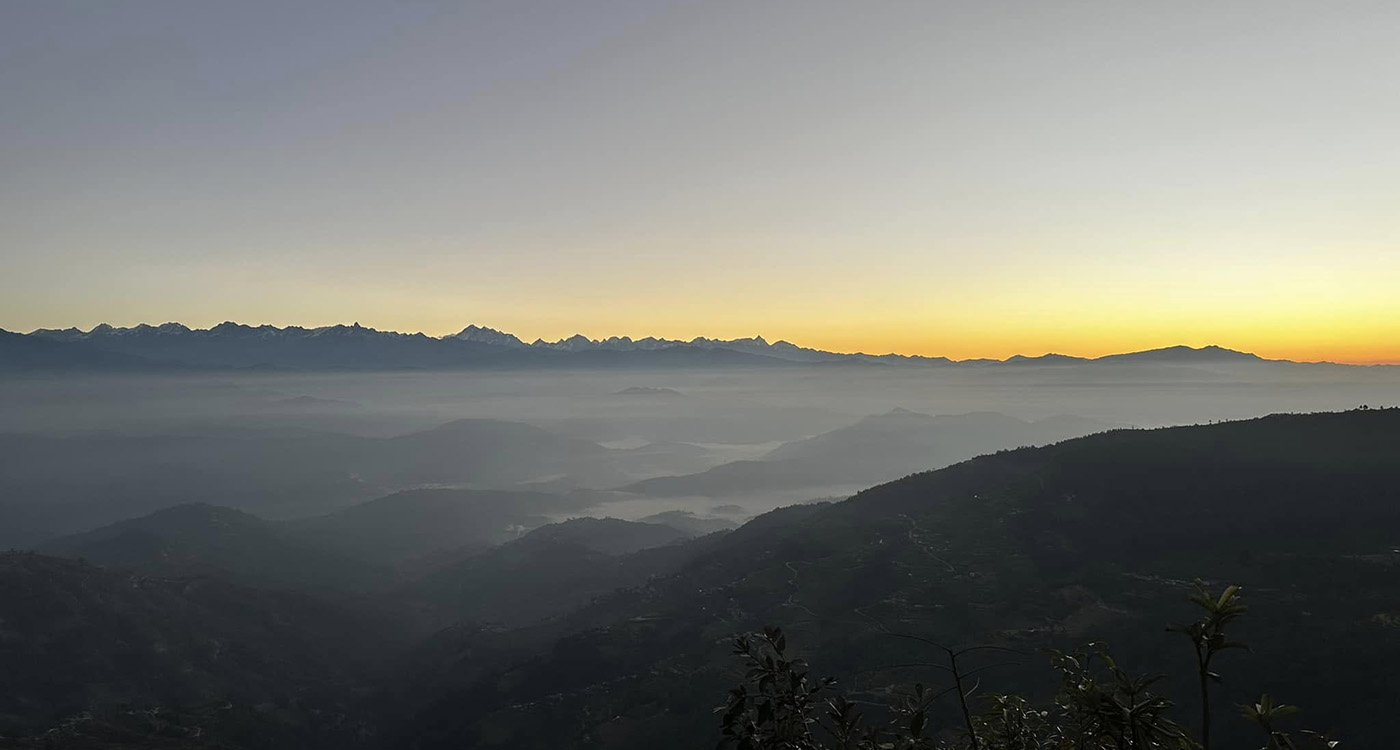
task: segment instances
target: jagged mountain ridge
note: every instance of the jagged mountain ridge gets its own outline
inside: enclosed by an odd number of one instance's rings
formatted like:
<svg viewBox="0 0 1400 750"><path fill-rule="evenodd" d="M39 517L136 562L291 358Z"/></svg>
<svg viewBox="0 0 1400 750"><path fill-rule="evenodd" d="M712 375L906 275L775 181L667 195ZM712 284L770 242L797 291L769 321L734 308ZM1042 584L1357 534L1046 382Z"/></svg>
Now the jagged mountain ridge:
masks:
<svg viewBox="0 0 1400 750"><path fill-rule="evenodd" d="M754 366L770 365L863 364L946 366L1081 366L1100 362L1191 365L1265 362L1256 355L1212 345L1199 348L1179 346L1086 359L1052 353L1034 357L1017 355L1004 360L986 359L954 360L944 357L891 354L842 353L804 347L782 340L771 342L761 336L725 340L699 337L689 340L616 336L595 340L579 334L552 342L538 339L528 344L511 333L473 324L450 336L382 331L354 323L312 328L244 325L228 321L203 330L172 322L159 325L142 324L123 328L101 323L91 329L39 329L27 334L5 333L0 338L0 369L161 369L165 368L434 369L471 367Z"/></svg>

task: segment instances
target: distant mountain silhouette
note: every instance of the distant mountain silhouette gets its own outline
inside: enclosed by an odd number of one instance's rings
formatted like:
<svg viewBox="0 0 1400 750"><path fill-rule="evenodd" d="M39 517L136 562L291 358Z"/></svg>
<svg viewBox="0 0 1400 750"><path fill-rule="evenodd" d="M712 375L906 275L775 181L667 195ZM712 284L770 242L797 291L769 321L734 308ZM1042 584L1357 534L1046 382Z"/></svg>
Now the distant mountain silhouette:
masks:
<svg viewBox="0 0 1400 750"><path fill-rule="evenodd" d="M910 473L938 468L982 454L1027 445L1039 445L1108 429L1112 425L1073 417L1055 417L1031 423L993 412L933 416L896 408L888 413L871 416L849 426L777 447L762 459L732 462L695 474L644 480L627 486L622 490L658 496L699 496L716 497L753 492L808 487L864 485L894 479Z"/></svg>
<svg viewBox="0 0 1400 750"><path fill-rule="evenodd" d="M387 370L477 368L570 368L823 365L848 364L915 366L1090 365L1101 362L1140 364L1243 364L1267 361L1252 354L1211 346L1196 348L1181 346L1088 359L1057 354L1032 357L1017 355L1004 360L978 359L956 362L944 357L829 352L803 347L784 341L771 342L760 336L725 340L700 337L689 340L617 337L591 339L580 334L551 342L540 339L528 344L511 333L471 324L456 334L435 338L424 334L380 331L355 324L314 328L241 325L227 321L208 329L192 329L177 323L119 328L103 324L86 331L75 329L40 329L26 335L0 332L0 370L48 369L253 368Z"/></svg>
<svg viewBox="0 0 1400 750"><path fill-rule="evenodd" d="M522 348L527 345L514 335L489 328L469 325L458 333L450 337L457 340L469 341L513 348Z"/></svg>
<svg viewBox="0 0 1400 750"><path fill-rule="evenodd" d="M1197 348L1186 346L1176 346L1138 352L1103 356L1094 361L1102 362L1140 362L1173 363L1234 362L1257 362L1266 361L1254 354L1224 348L1214 345Z"/></svg>
<svg viewBox="0 0 1400 750"><path fill-rule="evenodd" d="M475 487L496 487L568 475L589 486L603 486L624 476L600 460L609 453L608 449L588 441L558 435L532 425L491 419L461 419L427 430L379 441L375 450L366 454L357 468L363 475L383 483L398 483L409 481L420 484L435 483L469 484Z"/></svg>
<svg viewBox="0 0 1400 750"><path fill-rule="evenodd" d="M7 460L0 479L0 545L29 545L196 499L212 504L283 517L314 515L405 488L439 485L480 489L520 489L529 484L548 481L557 488L617 486L643 474L628 473L617 467L648 460L628 451L613 451L586 440L562 436L534 426L490 419L468 419L394 437L372 438L330 433L212 431L195 434L130 435L97 433L68 437L0 433L0 454ZM73 456L82 456L81 471L74 471Z"/></svg>
<svg viewBox="0 0 1400 750"><path fill-rule="evenodd" d="M528 492L428 489L400 492L325 515L288 521L270 521L240 510L201 503L180 504L79 534L58 538L41 545L39 551L148 575L173 578L215 576L241 584L319 592L362 592L387 588L400 576L431 569L478 554L547 526L534 539L552 544L578 544L601 554L623 554L695 535L658 523L636 524L588 519L550 526L550 514L560 514L583 506L564 497Z"/></svg>
<svg viewBox="0 0 1400 750"><path fill-rule="evenodd" d="M722 519L701 517L691 512L679 510L672 510L651 515L637 520L644 523L663 524L697 536L733 529L738 524Z"/></svg>
<svg viewBox="0 0 1400 750"><path fill-rule="evenodd" d="M664 574L708 549L707 545L673 545L694 535L669 526L612 519L581 518L537 528L519 539L439 568L404 591L408 601L418 601L443 613L443 622L464 621L521 626L571 611L595 597L644 582L650 577Z"/></svg>
<svg viewBox="0 0 1400 750"><path fill-rule="evenodd" d="M564 497L540 493L484 490L421 489L396 493L323 516L284 522L288 532L304 544L357 559L396 564L447 552L461 557L517 538L526 531L550 522L549 513L559 513L575 506Z"/></svg>
<svg viewBox="0 0 1400 750"><path fill-rule="evenodd" d="M1078 364L1092 361L1091 359L1053 353L1033 357L1022 355L1014 355L1003 362L1006 364Z"/></svg>
<svg viewBox="0 0 1400 750"><path fill-rule="evenodd" d="M276 367L303 369L387 369L451 367L485 364L506 348L473 340L431 338L425 335L383 332L353 324L309 329L293 326L282 328L266 325L255 327L226 322L208 329L192 329L176 323L118 328L103 324L85 332L75 329L34 331L28 337L80 345L94 351L122 354L169 365L223 368Z"/></svg>
<svg viewBox="0 0 1400 750"><path fill-rule="evenodd" d="M318 590L350 590L368 585L387 583L388 575L350 557L328 554L287 533L278 525L238 510L204 504L185 504L164 509L149 515L120 522L90 532L56 539L44 545L40 550L153 576L182 577L214 575L240 584Z"/></svg>
<svg viewBox="0 0 1400 750"><path fill-rule="evenodd" d="M94 370L137 371L160 368L159 364L139 356L89 347L63 340L58 340L36 334L26 335L0 330L0 371L27 370Z"/></svg>
<svg viewBox="0 0 1400 750"><path fill-rule="evenodd" d="M624 521L619 519L582 517L540 527L531 531L522 538L521 544L576 544L592 552L607 555L623 555L689 538L694 535L662 523Z"/></svg>
<svg viewBox="0 0 1400 750"><path fill-rule="evenodd" d="M664 397L681 397L683 394L671 388L659 387L632 386L615 392L611 395L620 396Z"/></svg>

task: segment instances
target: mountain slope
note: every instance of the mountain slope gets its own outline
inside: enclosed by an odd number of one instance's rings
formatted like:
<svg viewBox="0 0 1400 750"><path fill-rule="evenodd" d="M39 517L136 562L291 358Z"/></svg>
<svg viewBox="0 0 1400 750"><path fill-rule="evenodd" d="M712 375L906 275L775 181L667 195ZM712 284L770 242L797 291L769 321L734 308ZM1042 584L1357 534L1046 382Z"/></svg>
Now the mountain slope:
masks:
<svg viewBox="0 0 1400 750"><path fill-rule="evenodd" d="M1251 611L1235 631L1254 651L1225 660L1225 703L1287 689L1289 701L1305 705L1311 726L1339 728L1360 747L1383 743L1400 731L1388 679L1400 665L1394 541L1400 533L1400 409L1282 416L1244 422L1147 431L1117 430L1044 447L999 453L872 488L841 504L789 509L758 518L642 591L602 599L572 617L534 659L512 668L509 689L487 689L500 675L489 673L458 688L414 719L427 748L479 740L485 730L515 747L649 747L670 737L693 737L687 748L713 744L713 719L707 711L732 681L723 635L780 623L821 669L872 690L936 675L868 669L911 660L910 646L885 634L900 631L954 644L993 643L1027 652L1105 638L1134 669L1189 675L1189 647L1162 632L1163 625L1192 615L1184 600L1192 576L1243 583ZM988 677L987 689L1033 689L1049 677L1031 658ZM1243 742L1243 726L1221 720L1222 741ZM475 704L473 712L448 719L443 709ZM1190 696L1189 677L1171 691Z"/></svg>
<svg viewBox="0 0 1400 750"><path fill-rule="evenodd" d="M601 346L579 336L575 346L567 343L526 345L510 334L472 325L452 336L440 337L375 330L355 324L315 328L255 326L226 322L207 329L192 329L177 323L119 328L104 324L89 329L38 330L11 341L0 339L0 352L15 351L16 369L56 368L69 369L143 364L149 367L222 368L282 368L304 370L378 370L484 368L623 367L643 362L658 366L709 365L757 365L781 363L787 360L725 347L673 342L647 350L631 346Z"/></svg>
<svg viewBox="0 0 1400 750"><path fill-rule="evenodd" d="M380 591L411 576L481 552L551 522L548 514L561 512L577 504L568 498L540 493L479 490L427 489L404 491L321 516L287 521L268 521L239 510L199 503L178 505L79 534L54 539L41 546L40 551L150 576L177 578L211 576L246 585L327 593L367 593ZM685 536L681 532L661 525L636 525L659 545ZM617 531L615 544L627 547L627 534Z"/></svg>
<svg viewBox="0 0 1400 750"><path fill-rule="evenodd" d="M1265 361L1255 354L1228 349L1213 345L1197 348L1179 345L1175 346L1137 352L1109 355L1098 358L1094 361L1110 362L1159 363L1237 363L1244 362L1248 363Z"/></svg>
<svg viewBox="0 0 1400 750"><path fill-rule="evenodd" d="M158 368L157 363L129 354L95 349L59 340L50 340L44 336L27 335L0 330L0 372L11 371L27 371L74 370L142 371Z"/></svg>
<svg viewBox="0 0 1400 750"><path fill-rule="evenodd" d="M187 504L164 509L143 517L123 521L86 533L56 539L42 546L42 551L152 576L163 577L213 576L246 585L339 591L365 590L389 583L388 572L347 556L326 553L286 533L278 525L237 510L203 504Z"/></svg>
<svg viewBox="0 0 1400 750"><path fill-rule="evenodd" d="M673 544L692 535L664 525L610 519L581 518L537 528L517 540L442 567L409 586L404 596L446 616L447 621L461 621L518 627L563 614L618 589L638 585L653 576L664 575L705 548L703 544L694 546Z"/></svg>
<svg viewBox="0 0 1400 750"><path fill-rule="evenodd" d="M80 562L27 553L0 553L0 720L0 737L33 737L32 743L3 744L24 747L353 747L360 744L357 690L367 683L377 658L394 644L389 631L338 608L299 595L242 588L215 580L167 581L100 569ZM116 731L117 726L139 717L147 732Z"/></svg>
<svg viewBox="0 0 1400 750"><path fill-rule="evenodd" d="M548 514L559 512L573 506L567 498L542 493L480 490L422 489L400 492L322 516L285 522L284 528L298 543L354 558L391 564L422 562L444 553L461 556L515 539L527 530L548 523Z"/></svg>
<svg viewBox="0 0 1400 750"><path fill-rule="evenodd" d="M425 335L384 332L354 324L310 329L293 326L282 328L266 325L255 327L226 322L208 329L191 329L176 323L118 328L102 324L86 332L75 329L35 331L30 337L72 344L96 352L139 357L149 361L196 367L233 368L267 367L309 369L393 369L468 366L509 354L508 348L472 340L431 338Z"/></svg>
<svg viewBox="0 0 1400 750"><path fill-rule="evenodd" d="M651 479L631 484L623 490L658 496L681 496L694 495L716 497L741 493L810 487L853 486L867 485L946 465L986 453L1027 445L1043 444L1106 429L1108 424L1062 416L1031 423L994 413L933 416L897 409L888 413L868 417L852 425L777 447L761 460L731 462L696 474Z"/></svg>
<svg viewBox="0 0 1400 750"><path fill-rule="evenodd" d="M622 480L623 475L610 471L603 460L610 451L592 442L561 436L531 425L490 419L459 419L432 429L379 441L361 457L358 468L361 473L382 483L465 483L478 487L499 486L553 478L563 475L578 477L584 484L597 485Z"/></svg>

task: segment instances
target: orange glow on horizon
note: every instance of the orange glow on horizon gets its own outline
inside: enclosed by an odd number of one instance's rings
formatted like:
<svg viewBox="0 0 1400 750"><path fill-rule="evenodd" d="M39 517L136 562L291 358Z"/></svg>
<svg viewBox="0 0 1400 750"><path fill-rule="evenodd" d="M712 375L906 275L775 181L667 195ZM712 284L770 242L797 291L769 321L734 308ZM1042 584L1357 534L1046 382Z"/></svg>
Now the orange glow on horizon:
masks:
<svg viewBox="0 0 1400 750"><path fill-rule="evenodd" d="M1400 365L1400 323L1373 320L1369 326L1298 326L1291 330L1278 326L1254 331L1221 329L1200 331L1123 324L1098 331L1087 327L1072 333L1054 330L1009 330L990 323L958 329L942 328L935 333L917 325L861 321L862 325L822 326L805 319L798 325L730 325L710 327L673 324L642 331L635 322L625 326L513 325L484 317L459 324L401 319L394 316L315 320L228 318L179 321L193 328L210 328L229 319L245 325L298 326L308 328L357 323L377 330L443 336L455 334L469 323L511 333L527 343L540 338L553 342L579 333L593 340L625 335L637 340L648 336L684 341L700 337L724 340L762 336L769 342L786 341L802 347L840 353L891 354L948 358L952 360L1003 359L1017 355L1033 357L1050 353L1089 358L1183 345L1193 347L1218 346L1270 359L1361 365ZM165 323L167 319L111 319L73 324L86 331L100 321L118 327ZM53 324L27 327L1 326L7 330L25 332L40 327L68 327Z"/></svg>

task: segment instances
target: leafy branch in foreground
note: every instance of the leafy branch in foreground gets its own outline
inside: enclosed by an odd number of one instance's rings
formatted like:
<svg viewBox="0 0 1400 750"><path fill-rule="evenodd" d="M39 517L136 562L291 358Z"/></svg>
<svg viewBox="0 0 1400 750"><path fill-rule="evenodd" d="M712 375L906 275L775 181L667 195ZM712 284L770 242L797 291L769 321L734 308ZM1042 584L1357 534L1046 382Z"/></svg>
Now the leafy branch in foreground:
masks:
<svg viewBox="0 0 1400 750"><path fill-rule="evenodd" d="M1212 660L1219 652L1235 648L1247 648L1243 643L1228 641L1224 627L1244 613L1248 609L1239 602L1240 587L1232 585L1225 588L1218 597L1212 595L1202 580L1196 579L1196 592L1190 600L1205 610L1205 614L1198 620L1187 625L1169 627L1169 631L1183 634L1191 640L1195 653L1201 705L1201 745L1204 750L1210 750L1211 715L1209 697L1209 683L1222 681L1222 677L1211 669Z"/></svg>
<svg viewBox="0 0 1400 750"><path fill-rule="evenodd" d="M929 667L947 673L952 684L941 691L919 684L892 705L874 705L884 721L869 723L856 701L836 691L834 679L812 679L806 661L789 657L786 635L777 627L734 639L734 653L749 665L744 682L732 690L722 712L720 750L1193 750L1209 743L1208 682L1221 679L1210 667L1219 651L1243 646L1225 638L1225 626L1245 612L1237 585L1214 597L1200 581L1192 601L1207 611L1200 621L1171 630L1189 635L1195 647L1197 673L1202 685L1202 734L1199 744L1170 715L1175 703L1155 690L1161 675L1135 675L1119 665L1102 644L1092 643L1071 652L1050 651L1051 664L1060 676L1060 687L1052 703L1040 707L1018 694L992 694L981 700L983 710L975 712L969 699L981 683L967 684L974 675L1004 664L965 669L957 660L979 650L1009 651L992 645L957 650L916 636L901 636L938 648L946 658L945 663L915 662L882 668ZM1339 744L1326 735L1304 731L1296 738L1278 729L1275 722L1296 712L1296 708L1275 703L1266 695L1253 705L1242 707L1244 716L1264 730L1268 742L1262 750L1330 750ZM962 727L945 727L940 735L930 725L931 710L939 700L956 693Z"/></svg>
<svg viewBox="0 0 1400 750"><path fill-rule="evenodd" d="M1284 704L1275 704L1271 697L1265 693L1257 703L1241 706L1242 713L1245 718L1257 724L1266 735L1266 744L1261 750L1301 750L1305 747L1327 750L1337 747L1340 743L1326 734L1304 730L1301 734L1304 740L1303 745L1296 742L1290 735L1277 729L1275 723L1280 719L1296 713L1300 710L1295 706Z"/></svg>
<svg viewBox="0 0 1400 750"><path fill-rule="evenodd" d="M818 694L835 682L830 678L812 682L808 675L806 662L799 660L789 660L786 656L786 637L778 627L768 627L763 632L737 637L734 641L734 654L743 657L749 665L745 682L732 690L724 710L723 731L726 740L720 744L742 750L757 750L764 748L803 750L819 748L812 736L811 729L816 720L810 717Z"/></svg>

